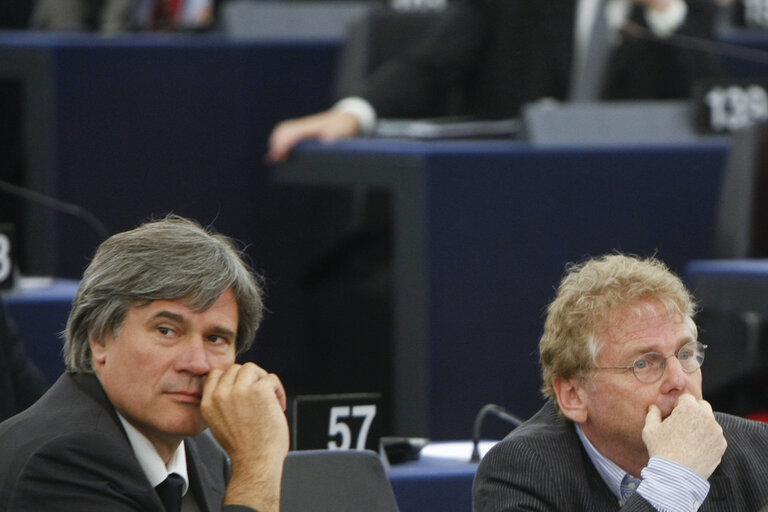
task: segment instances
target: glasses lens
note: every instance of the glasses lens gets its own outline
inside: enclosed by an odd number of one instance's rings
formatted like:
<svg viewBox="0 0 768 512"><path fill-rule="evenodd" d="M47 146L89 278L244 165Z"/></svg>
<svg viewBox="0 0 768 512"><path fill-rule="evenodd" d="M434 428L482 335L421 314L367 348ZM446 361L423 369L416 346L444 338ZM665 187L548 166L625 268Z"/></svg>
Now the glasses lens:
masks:
<svg viewBox="0 0 768 512"><path fill-rule="evenodd" d="M699 342L691 342L681 347L678 352L677 357L684 371L688 372L692 372L700 368L704 360L704 353L706 346Z"/></svg>
<svg viewBox="0 0 768 512"><path fill-rule="evenodd" d="M652 352L643 355L633 363L633 370L637 379L643 382L654 382L663 374L664 368L664 357L657 353Z"/></svg>

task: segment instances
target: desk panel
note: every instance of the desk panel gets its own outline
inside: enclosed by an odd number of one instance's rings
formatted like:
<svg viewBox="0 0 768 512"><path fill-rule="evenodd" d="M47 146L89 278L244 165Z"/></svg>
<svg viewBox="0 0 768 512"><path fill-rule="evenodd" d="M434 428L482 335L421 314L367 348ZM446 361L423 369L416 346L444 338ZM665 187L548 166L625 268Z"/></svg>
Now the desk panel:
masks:
<svg viewBox="0 0 768 512"><path fill-rule="evenodd" d="M400 512L426 512L430 511L451 512L471 512L472 485L477 468L477 463L433 457L422 457L419 461L408 462L392 466L388 473Z"/></svg>
<svg viewBox="0 0 768 512"><path fill-rule="evenodd" d="M467 436L479 407L489 402L500 403L523 418L540 408L537 346L545 310L567 262L616 250L644 255L655 254L680 273L688 260L712 253L716 204L728 146L724 140L636 146L557 146L540 149L524 143L504 141L464 141L420 142L358 139L330 145L309 143L300 147L291 162L276 169L275 178L282 182L317 187L376 187L391 191L393 210L394 331L390 367L396 429L400 435L422 435L442 440Z"/></svg>
<svg viewBox="0 0 768 512"><path fill-rule="evenodd" d="M15 290L2 295L8 311L19 327L26 343L27 353L45 375L50 383L54 382L65 369L62 355L63 339L59 334L64 331L71 307L72 301L79 285L77 280L56 280L49 283L41 283L24 285Z"/></svg>

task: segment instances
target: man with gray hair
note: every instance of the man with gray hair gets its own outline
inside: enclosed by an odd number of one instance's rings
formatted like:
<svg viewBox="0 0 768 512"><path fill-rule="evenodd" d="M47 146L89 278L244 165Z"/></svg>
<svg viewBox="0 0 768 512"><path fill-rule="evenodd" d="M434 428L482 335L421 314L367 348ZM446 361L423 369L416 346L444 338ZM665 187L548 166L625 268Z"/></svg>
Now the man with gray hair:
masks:
<svg viewBox="0 0 768 512"><path fill-rule="evenodd" d="M473 508L475 512L531 510L542 511L586 510L755 512L768 504L768 425L716 412L702 399L702 366L706 346L699 341L694 321L695 303L682 282L661 261L613 254L570 267L549 307L540 344L540 358L543 375L543 391L548 400L542 409L501 441L481 461L473 486Z"/></svg>
<svg viewBox="0 0 768 512"><path fill-rule="evenodd" d="M250 347L262 317L262 290L232 240L180 217L171 216L113 236L101 244L84 274L68 320L64 350L67 371L40 400L24 412L0 424L0 510L7 511L149 512L176 511L243 511L278 512L282 467L288 448L288 430L285 415L286 395L280 379L252 363L235 364L236 355ZM227 452L223 453L206 429Z"/></svg>

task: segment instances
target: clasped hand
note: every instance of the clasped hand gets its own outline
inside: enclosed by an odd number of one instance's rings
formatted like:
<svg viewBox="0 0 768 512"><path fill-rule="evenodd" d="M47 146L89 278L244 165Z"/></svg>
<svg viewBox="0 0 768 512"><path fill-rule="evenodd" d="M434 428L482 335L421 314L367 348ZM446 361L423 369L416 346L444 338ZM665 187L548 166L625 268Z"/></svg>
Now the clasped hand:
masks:
<svg viewBox="0 0 768 512"><path fill-rule="evenodd" d="M698 400L692 395L687 393L680 396L675 407L667 418L662 420L660 409L654 404L650 405L642 435L650 457L660 456L687 467L706 479L711 475L719 464L727 446L726 440L721 427L716 420L710 404L703 400Z"/></svg>
<svg viewBox="0 0 768 512"><path fill-rule="evenodd" d="M201 412L216 439L229 454L234 462L241 457L252 463L264 458L283 458L288 449L288 428L284 412L286 408L286 395L282 384L277 376L266 371L253 363L247 363L242 365L236 364L224 371L213 369L207 377L201 402Z"/></svg>

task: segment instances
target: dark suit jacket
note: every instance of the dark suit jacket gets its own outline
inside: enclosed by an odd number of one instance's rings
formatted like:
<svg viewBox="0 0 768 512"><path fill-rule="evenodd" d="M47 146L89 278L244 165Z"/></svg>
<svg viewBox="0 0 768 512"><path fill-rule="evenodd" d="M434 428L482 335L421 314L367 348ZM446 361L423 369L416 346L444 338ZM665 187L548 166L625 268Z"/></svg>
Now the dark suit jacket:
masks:
<svg viewBox="0 0 768 512"><path fill-rule="evenodd" d="M164 512L163 505L142 470L116 414L96 376L81 374L64 374L42 398L27 410L0 424L0 511L60 512ZM226 456L209 436L203 434L185 441L191 489L202 512L221 512L228 474ZM245 507L224 507L229 512L253 510Z"/></svg>
<svg viewBox="0 0 768 512"><path fill-rule="evenodd" d="M514 117L524 103L547 97L564 100L569 90L575 19L575 0L458 0L421 42L398 58L383 64L370 77L360 95L369 100L381 117L423 117L449 114L468 115L484 118ZM704 53L678 49L662 42L625 38L615 52L608 67L603 96L607 99L663 99L688 97L693 79L717 75L717 59ZM689 12L680 34L701 37L712 37L717 11L712 0L687 0ZM643 9L635 7L630 18L645 27Z"/></svg>
<svg viewBox="0 0 768 512"><path fill-rule="evenodd" d="M20 412L34 403L48 388L49 384L42 373L27 356L24 345L24 341L16 325L6 313L2 300L0 300L0 421Z"/></svg>
<svg viewBox="0 0 768 512"><path fill-rule="evenodd" d="M622 507L598 474L581 444L571 422L560 418L552 402L548 402L539 412L500 442L483 458L476 474L473 491L473 512L525 511L655 511L652 506L636 494ZM728 446L719 466L710 478L710 491L699 512L757 512L768 503L768 425L716 412L716 418L723 428Z"/></svg>

